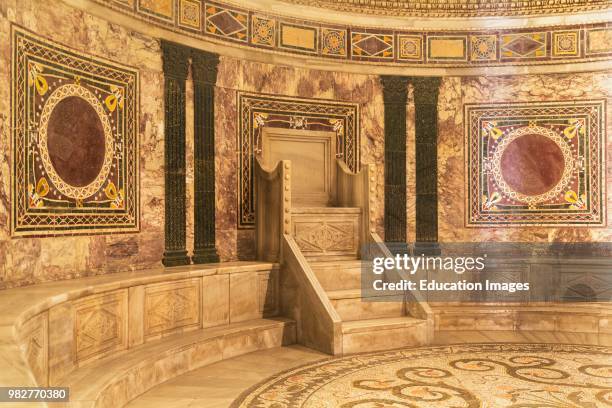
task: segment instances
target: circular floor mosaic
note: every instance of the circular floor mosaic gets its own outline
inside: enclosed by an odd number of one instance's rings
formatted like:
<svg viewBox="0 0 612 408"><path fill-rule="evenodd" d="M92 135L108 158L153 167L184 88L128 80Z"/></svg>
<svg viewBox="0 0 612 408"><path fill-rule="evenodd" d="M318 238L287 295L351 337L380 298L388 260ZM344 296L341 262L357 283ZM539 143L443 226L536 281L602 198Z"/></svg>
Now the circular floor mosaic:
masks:
<svg viewBox="0 0 612 408"><path fill-rule="evenodd" d="M264 381L246 392L233 404L233 408L259 407L280 408L298 407L303 408L403 408L408 407L489 408L502 407L525 408L595 408L612 406L612 347L578 345L516 344L473 344L404 349L328 359L289 370Z"/></svg>

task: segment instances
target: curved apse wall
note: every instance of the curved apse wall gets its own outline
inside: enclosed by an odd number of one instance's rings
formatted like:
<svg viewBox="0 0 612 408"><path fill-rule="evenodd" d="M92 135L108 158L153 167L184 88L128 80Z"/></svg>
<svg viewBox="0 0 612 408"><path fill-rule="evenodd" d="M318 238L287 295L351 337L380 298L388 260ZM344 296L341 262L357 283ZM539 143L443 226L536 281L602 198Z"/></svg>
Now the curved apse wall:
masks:
<svg viewBox="0 0 612 408"><path fill-rule="evenodd" d="M158 266L163 252L164 152L163 72L158 37L169 35L159 23L151 24L141 32L98 16L103 8L89 12L62 2L19 1L9 0L0 4L0 80L11 84L12 45L10 40L12 25L34 33L44 42L57 43L86 58L112 61L137 71L140 85L137 104L137 125L140 214L139 230L112 235L100 229L67 236L11 238L12 198L13 129L10 87L0 87L0 151L3 157L0 168L0 251L5 255L0 260L0 287ZM355 104L358 108L360 161L377 164L375 218L378 232L382 234L384 146L384 109L379 76L343 72L343 65L325 66L325 71L286 66L281 57L263 53L261 58L274 62L269 64L228 56L221 56L215 97L217 220L217 245L222 260L253 259L253 230L240 224L239 178L240 172L238 133L241 125L238 93L256 94L274 100L281 96L309 102L322 98L325 103ZM492 68L484 68L480 74L467 77L447 76L442 79L438 108L439 143L438 152L439 180L439 241L519 240L524 241L610 241L612 233L605 225L587 226L475 227L466 224L467 194L464 184L466 171L465 148L468 137L465 131L464 105L517 102L537 104L567 100L606 101L603 113L609 117L612 72L608 69L591 72L490 77L483 74ZM408 239L414 240L415 177L414 160L414 106L409 93L407 121ZM187 133L188 208L192 208L193 134ZM547 33L544 64L571 70L573 65L557 64L552 55L552 33ZM578 28L580 59L588 55L588 26ZM606 158L610 160L610 136L602 132ZM466 34L467 65L473 62L470 55L472 36ZM193 235L192 214L188 211L188 249ZM605 170L601 191L606 191L608 175ZM397 64L398 48L393 49L393 64ZM354 61L347 53L346 59L328 59L332 61ZM187 91L188 104L193 96L189 85ZM396 48L399 33L395 33L392 42ZM317 35L322 35L323 27L317 25ZM610 201L603 207L609 216ZM318 40L317 54L323 51ZM207 17L202 13L202 25Z"/></svg>

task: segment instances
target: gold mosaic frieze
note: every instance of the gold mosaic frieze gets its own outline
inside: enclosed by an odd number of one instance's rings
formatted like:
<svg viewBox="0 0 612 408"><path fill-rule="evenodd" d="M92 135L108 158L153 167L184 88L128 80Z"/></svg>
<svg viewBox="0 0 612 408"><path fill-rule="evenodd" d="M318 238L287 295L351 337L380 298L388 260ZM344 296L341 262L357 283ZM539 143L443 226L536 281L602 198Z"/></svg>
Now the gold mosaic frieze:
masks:
<svg viewBox="0 0 612 408"><path fill-rule="evenodd" d="M191 37L211 38L217 41L225 41L237 47L251 47L263 52L314 57L330 60L343 60L365 64L375 62L398 66L441 67L464 68L490 66L543 65L600 61L612 58L612 31L606 22L598 23L535 27L529 30L512 28L454 30L450 33L439 30L414 30L350 24L333 25L318 21L284 16L271 11L254 10L213 1L191 0L114 0L91 0L174 32L183 32ZM458 15L481 14L523 14L527 9L537 14L547 12L572 12L583 9L596 10L610 6L611 0L589 2L581 0L573 0L570 5L564 0L538 1L525 0L513 7L507 2L459 0L455 2L431 1L424 7L419 0L401 0L393 3L385 2L390 14L397 8L409 13L411 9L424 13ZM378 0L359 0L355 7L363 8ZM356 0L340 0L336 5L349 4ZM310 0L290 0L298 3Z"/></svg>

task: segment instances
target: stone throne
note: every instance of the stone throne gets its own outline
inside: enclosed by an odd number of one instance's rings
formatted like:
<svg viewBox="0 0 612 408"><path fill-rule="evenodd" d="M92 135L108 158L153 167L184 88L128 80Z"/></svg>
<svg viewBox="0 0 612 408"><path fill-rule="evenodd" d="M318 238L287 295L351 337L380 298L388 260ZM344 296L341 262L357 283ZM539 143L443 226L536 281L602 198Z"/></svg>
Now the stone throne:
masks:
<svg viewBox="0 0 612 408"><path fill-rule="evenodd" d="M256 158L254 180L256 207L256 243L258 260L281 263L280 277L281 313L297 321L298 343L335 355L429 343L433 334L433 317L427 304L407 294L403 298L384 296L361 290L369 287L368 280L371 275L366 256L392 256L375 230L370 214L374 199L374 165L362 165L358 173L352 173L343 161L336 157L336 135L332 132L286 129L267 129L262 138L262 156Z"/></svg>

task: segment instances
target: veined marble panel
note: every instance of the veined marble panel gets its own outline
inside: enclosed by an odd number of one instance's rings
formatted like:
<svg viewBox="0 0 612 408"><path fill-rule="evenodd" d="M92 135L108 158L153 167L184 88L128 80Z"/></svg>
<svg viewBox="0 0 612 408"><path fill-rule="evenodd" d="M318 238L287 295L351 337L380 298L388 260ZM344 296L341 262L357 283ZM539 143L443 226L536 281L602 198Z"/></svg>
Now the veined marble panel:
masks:
<svg viewBox="0 0 612 408"><path fill-rule="evenodd" d="M172 333L178 331L199 328L201 324L201 282L199 278L173 282L147 285L144 292L144 335L147 340L157 336Z"/></svg>
<svg viewBox="0 0 612 408"><path fill-rule="evenodd" d="M127 289L86 297L73 303L74 317L74 358L76 363L80 363L91 358L100 358L110 353L127 349L128 345L127 333L128 327L128 293Z"/></svg>
<svg viewBox="0 0 612 408"><path fill-rule="evenodd" d="M21 350L30 369L36 380L38 385L43 386L48 386L48 312L44 312L26 321L19 330L20 338L19 339Z"/></svg>

